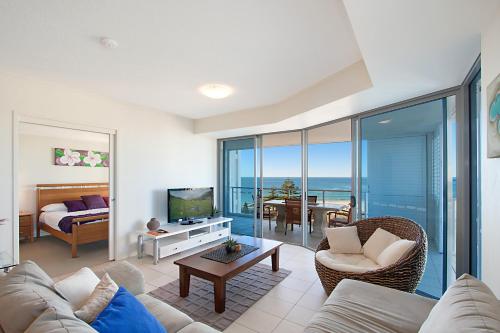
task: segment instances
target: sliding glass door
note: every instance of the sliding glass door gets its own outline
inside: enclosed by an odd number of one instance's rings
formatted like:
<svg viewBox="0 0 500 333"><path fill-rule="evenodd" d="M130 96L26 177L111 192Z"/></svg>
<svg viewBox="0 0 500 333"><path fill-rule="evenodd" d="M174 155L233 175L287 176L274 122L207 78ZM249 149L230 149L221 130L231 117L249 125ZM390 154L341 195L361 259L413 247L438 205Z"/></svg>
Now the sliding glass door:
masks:
<svg viewBox="0 0 500 333"><path fill-rule="evenodd" d="M257 140L255 137L222 141L222 189L222 209L224 216L233 218L232 227L232 233L240 235L257 236L261 235L256 222L256 217L258 213L257 186L257 151L256 144Z"/></svg>
<svg viewBox="0 0 500 333"><path fill-rule="evenodd" d="M344 121L317 127L307 131L307 164L308 222L313 227L306 233L306 246L312 249L316 248L325 235L325 229L329 227L342 226L352 221L352 209L351 205L352 189L352 153L351 120L349 119Z"/></svg>
<svg viewBox="0 0 500 333"><path fill-rule="evenodd" d="M298 245L303 245L303 227L301 214L302 184L302 169L301 162L302 158L301 131L285 133L262 135L261 171L262 179L260 186L263 199L262 226L263 237Z"/></svg>
<svg viewBox="0 0 500 333"><path fill-rule="evenodd" d="M420 291L435 297L440 297L448 275L452 275L454 267L455 210L456 154L456 137L453 132L456 128L454 121L455 97L449 97L393 111L360 118L360 143L361 176L359 180L361 189L361 214L367 217L386 216L400 216L408 218L420 224L428 236L428 260L423 280L419 287Z"/></svg>

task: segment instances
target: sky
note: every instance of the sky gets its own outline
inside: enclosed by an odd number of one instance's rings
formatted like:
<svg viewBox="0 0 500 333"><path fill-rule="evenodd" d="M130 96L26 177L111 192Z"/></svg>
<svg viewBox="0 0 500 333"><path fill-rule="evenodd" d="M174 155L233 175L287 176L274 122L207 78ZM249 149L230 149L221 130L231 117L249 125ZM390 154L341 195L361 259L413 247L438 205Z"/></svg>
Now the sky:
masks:
<svg viewBox="0 0 500 333"><path fill-rule="evenodd" d="M309 163L308 167L309 177L350 177L351 173L351 142L339 142L341 143L311 144L308 147ZM294 146L285 146L264 148L263 153L263 173L264 177L301 177L301 148L298 144ZM252 177L254 173L253 168L253 150L250 149L241 151L240 160L243 177Z"/></svg>

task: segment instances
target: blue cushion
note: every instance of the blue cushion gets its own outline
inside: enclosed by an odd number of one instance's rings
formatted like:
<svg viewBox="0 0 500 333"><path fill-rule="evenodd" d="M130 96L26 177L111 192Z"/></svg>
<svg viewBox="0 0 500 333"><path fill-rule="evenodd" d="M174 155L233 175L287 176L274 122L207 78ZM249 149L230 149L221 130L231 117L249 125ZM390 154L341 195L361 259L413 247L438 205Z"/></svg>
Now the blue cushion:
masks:
<svg viewBox="0 0 500 333"><path fill-rule="evenodd" d="M113 333L117 332L124 333L168 333L162 325L146 308L146 307L124 288L121 285L119 289L105 309L100 313L91 325L94 329L101 333Z"/></svg>

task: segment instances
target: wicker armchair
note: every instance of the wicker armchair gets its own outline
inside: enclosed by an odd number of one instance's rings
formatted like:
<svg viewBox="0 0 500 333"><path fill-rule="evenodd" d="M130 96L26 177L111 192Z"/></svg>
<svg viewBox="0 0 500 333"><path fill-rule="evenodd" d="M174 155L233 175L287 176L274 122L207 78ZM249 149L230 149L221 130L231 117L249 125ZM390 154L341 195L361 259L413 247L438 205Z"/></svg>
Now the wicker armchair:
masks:
<svg viewBox="0 0 500 333"><path fill-rule="evenodd" d="M358 235L363 245L375 231L379 227L396 235L404 239L413 240L417 242L409 254L400 259L394 264L377 270L369 271L364 273L344 272L334 270L325 266L315 259L316 270L320 280L328 296L342 279L350 279L362 281L408 292L414 293L423 275L425 268L427 253L427 237L423 229L416 223L408 219L400 217L378 217L359 220L348 225L350 226L357 226ZM324 238L318 246L316 252L329 249L328 239Z"/></svg>

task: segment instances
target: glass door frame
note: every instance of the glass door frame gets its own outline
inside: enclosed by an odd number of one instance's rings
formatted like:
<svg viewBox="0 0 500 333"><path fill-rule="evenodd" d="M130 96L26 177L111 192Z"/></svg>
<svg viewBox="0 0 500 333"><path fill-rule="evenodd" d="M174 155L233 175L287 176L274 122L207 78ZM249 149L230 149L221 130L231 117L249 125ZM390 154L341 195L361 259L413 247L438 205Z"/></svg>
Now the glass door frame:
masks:
<svg viewBox="0 0 500 333"><path fill-rule="evenodd" d="M258 150L260 150L260 144L261 138L257 135L248 135L250 136L245 136L222 139L217 140L217 190L216 189L217 196L216 200L219 211L223 212L227 209L224 206L224 194L222 193L224 190L225 173L224 148L224 142L249 139L253 139L253 159L254 163L253 168L253 190L254 206L256 207L259 201L259 195L257 179L258 162L257 159L259 157ZM259 213L254 207L253 213L253 223L254 237L262 237L262 230L258 233L259 228L258 227L257 218ZM259 210L262 211L262 205L260 205ZM258 161L262 161L260 157ZM262 212L260 212L261 216L262 218Z"/></svg>
<svg viewBox="0 0 500 333"><path fill-rule="evenodd" d="M409 107L453 96L456 96L456 149L457 153L456 161L457 167L456 176L457 206L456 227L456 278L465 273L471 273L470 257L471 245L470 237L471 233L470 196L471 184L469 159L470 139L469 123L470 115L468 88L470 83L478 72L480 68L477 63L481 60L479 58L462 85L457 86L430 94L382 107L374 110L359 114L353 117L353 133L356 137L352 139L357 152L352 156L356 158L356 193L358 204L354 214L358 219L363 218L361 210L362 206L359 201L361 196L361 136L360 127L361 119L376 115ZM447 289L446 274L447 264L445 255L443 265L443 291ZM444 197L444 222L443 229L447 229L447 198ZM443 144L443 163L447 164L446 146ZM443 180L446 180L447 170L443 170ZM447 248L447 240L445 236L443 247ZM443 188L443 196L447 195L446 188Z"/></svg>

